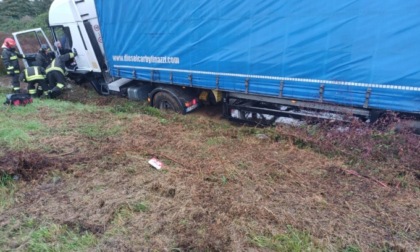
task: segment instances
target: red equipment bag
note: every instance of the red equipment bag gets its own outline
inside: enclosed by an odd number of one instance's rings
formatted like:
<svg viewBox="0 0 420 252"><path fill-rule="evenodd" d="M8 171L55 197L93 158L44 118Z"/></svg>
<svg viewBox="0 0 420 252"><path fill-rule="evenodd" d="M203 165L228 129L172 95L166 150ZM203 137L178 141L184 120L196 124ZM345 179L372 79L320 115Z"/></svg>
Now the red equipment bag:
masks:
<svg viewBox="0 0 420 252"><path fill-rule="evenodd" d="M7 94L6 97L6 101L3 103L7 105L20 106L24 106L28 104L33 102L33 101L32 97L28 94Z"/></svg>

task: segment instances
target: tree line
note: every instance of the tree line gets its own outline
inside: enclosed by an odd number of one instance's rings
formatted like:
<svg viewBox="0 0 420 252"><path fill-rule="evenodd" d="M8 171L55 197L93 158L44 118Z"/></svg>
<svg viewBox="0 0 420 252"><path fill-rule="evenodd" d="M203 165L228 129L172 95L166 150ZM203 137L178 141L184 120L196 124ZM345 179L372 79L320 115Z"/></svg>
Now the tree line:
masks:
<svg viewBox="0 0 420 252"><path fill-rule="evenodd" d="M10 37L13 32L21 31L28 29L42 27L46 32L48 29L48 11L51 4L54 0L0 0L0 46L6 37ZM4 66L0 60L0 76L5 74Z"/></svg>
<svg viewBox="0 0 420 252"><path fill-rule="evenodd" d="M5 33L9 33L25 29L28 29L38 27L47 27L48 13L49 8L53 0L4 0L0 2L0 31Z"/></svg>

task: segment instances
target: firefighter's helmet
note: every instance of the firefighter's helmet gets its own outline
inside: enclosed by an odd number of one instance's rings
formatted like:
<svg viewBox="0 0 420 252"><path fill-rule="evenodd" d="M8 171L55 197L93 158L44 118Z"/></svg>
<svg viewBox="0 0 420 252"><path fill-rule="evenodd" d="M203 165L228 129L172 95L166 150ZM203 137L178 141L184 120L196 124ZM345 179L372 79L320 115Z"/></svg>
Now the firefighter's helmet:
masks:
<svg viewBox="0 0 420 252"><path fill-rule="evenodd" d="M6 38L4 41L4 45L8 48L14 48L16 47L16 43L14 39L10 38Z"/></svg>
<svg viewBox="0 0 420 252"><path fill-rule="evenodd" d="M49 50L49 48L47 44L41 44L40 50L45 52Z"/></svg>

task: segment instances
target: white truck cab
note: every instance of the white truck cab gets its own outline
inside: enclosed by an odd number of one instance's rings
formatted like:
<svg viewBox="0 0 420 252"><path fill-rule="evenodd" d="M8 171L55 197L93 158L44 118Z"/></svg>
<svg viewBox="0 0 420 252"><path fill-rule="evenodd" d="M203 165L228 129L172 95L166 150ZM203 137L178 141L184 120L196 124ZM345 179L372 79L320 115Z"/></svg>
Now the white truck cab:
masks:
<svg viewBox="0 0 420 252"><path fill-rule="evenodd" d="M81 73L90 72L101 73L106 67L104 59L104 51L101 38L97 16L94 4L94 1L62 0L55 0L52 4L49 11L49 24L52 30L52 34L54 41L61 41L62 47L68 50L76 49L78 54L76 58L77 66L77 72Z"/></svg>

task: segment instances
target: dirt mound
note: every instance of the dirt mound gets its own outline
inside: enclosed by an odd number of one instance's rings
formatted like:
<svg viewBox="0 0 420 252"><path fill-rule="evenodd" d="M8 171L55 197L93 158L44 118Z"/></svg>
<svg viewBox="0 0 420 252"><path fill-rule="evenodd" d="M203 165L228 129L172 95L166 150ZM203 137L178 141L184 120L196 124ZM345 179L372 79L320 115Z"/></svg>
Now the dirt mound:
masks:
<svg viewBox="0 0 420 252"><path fill-rule="evenodd" d="M0 173L8 174L27 181L38 179L50 171L55 170L66 170L68 166L66 163L59 159L49 157L42 153L31 151L7 151L0 159Z"/></svg>

